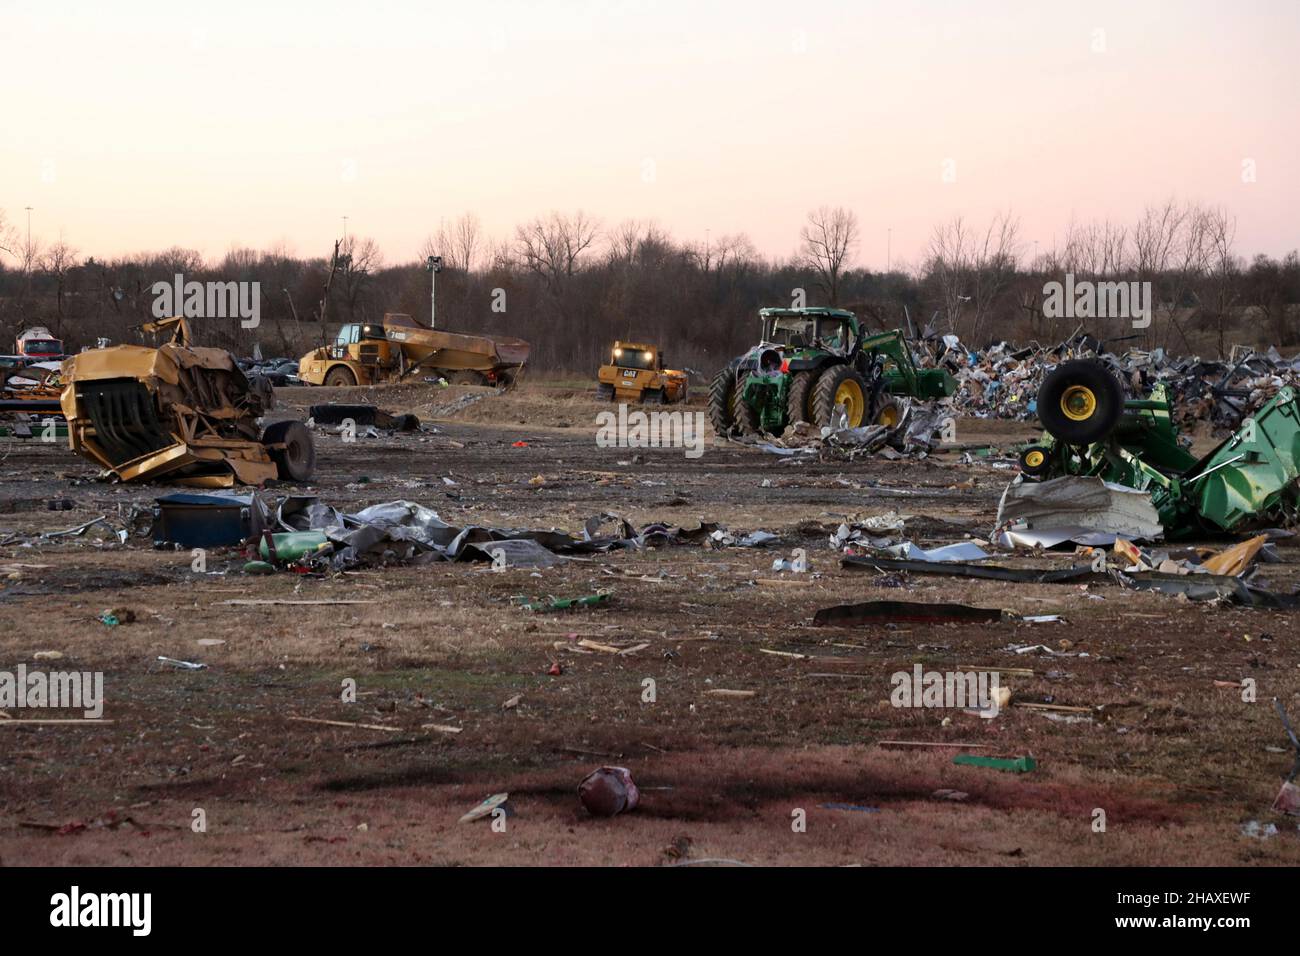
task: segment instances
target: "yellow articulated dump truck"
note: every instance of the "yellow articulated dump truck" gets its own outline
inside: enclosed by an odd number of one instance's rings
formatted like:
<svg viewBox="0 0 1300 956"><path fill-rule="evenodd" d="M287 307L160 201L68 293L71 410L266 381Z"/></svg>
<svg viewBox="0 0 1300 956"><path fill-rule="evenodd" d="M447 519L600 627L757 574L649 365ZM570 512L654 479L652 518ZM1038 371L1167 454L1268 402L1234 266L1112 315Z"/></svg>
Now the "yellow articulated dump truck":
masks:
<svg viewBox="0 0 1300 956"><path fill-rule="evenodd" d="M688 375L683 371L666 369L664 357L655 345L616 341L612 350L610 362L598 370L597 399L624 402L643 402L655 404L682 402L688 398Z"/></svg>
<svg viewBox="0 0 1300 956"><path fill-rule="evenodd" d="M316 456L311 433L301 421L281 421L262 428L260 419L273 408L273 391L265 379L247 379L227 350L193 346L185 319L177 317L140 326L145 332L172 332L172 339L158 348L124 345L82 352L63 361L62 376L65 386L60 399L72 450L109 470L121 481L165 481L197 487L230 487L237 483L260 485L271 478L305 483L314 476Z"/></svg>
<svg viewBox="0 0 1300 956"><path fill-rule="evenodd" d="M417 375L440 375L452 383L510 386L526 363L530 350L529 344L520 339L459 333L424 327L406 314L386 313L381 323L356 323L343 326L333 344L320 347L305 355L299 361L299 378L307 384L339 387L401 382Z"/></svg>

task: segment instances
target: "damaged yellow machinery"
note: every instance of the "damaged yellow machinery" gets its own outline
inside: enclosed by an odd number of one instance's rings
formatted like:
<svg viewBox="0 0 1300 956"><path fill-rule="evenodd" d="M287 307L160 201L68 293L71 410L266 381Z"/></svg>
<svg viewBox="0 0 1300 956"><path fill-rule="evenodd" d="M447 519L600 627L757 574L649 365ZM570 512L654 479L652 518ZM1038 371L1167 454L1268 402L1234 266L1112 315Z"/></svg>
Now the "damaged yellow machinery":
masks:
<svg viewBox="0 0 1300 956"><path fill-rule="evenodd" d="M227 350L194 346L186 319L176 317L142 325L144 332L172 332L171 340L157 348L125 344L81 353L64 361L62 374L65 387L60 400L67 423L71 449L107 468L121 481L165 480L196 487L232 487L236 482L258 486L271 479L308 482L315 472L315 450L310 431L299 421L276 422L262 430L259 419L273 408L273 392L265 379L248 380Z"/></svg>

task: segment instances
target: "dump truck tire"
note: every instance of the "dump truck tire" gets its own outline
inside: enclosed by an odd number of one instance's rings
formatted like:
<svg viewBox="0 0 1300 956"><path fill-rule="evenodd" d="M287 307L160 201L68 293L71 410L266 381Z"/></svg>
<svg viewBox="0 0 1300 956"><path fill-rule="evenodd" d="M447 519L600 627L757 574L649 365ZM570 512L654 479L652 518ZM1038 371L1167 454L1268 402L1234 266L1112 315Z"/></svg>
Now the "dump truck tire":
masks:
<svg viewBox="0 0 1300 956"><path fill-rule="evenodd" d="M817 373L812 371L804 371L793 374L787 393L787 424L791 425L800 421L809 422L812 415L809 398Z"/></svg>
<svg viewBox="0 0 1300 956"><path fill-rule="evenodd" d="M733 425L733 416L731 402L735 373L729 368L723 368L710 383L709 402L709 419L716 434L720 437L725 437L731 432Z"/></svg>
<svg viewBox="0 0 1300 956"><path fill-rule="evenodd" d="M310 481L315 474L316 456L312 434L301 421L284 421L271 424L263 433L262 440L263 445L284 444L284 448L268 449L268 453L277 466L278 477L282 480L301 482Z"/></svg>
<svg viewBox="0 0 1300 956"><path fill-rule="evenodd" d="M327 372L322 384L327 387L349 387L357 385L357 379L353 372L346 365L336 365Z"/></svg>
<svg viewBox="0 0 1300 956"><path fill-rule="evenodd" d="M819 427L827 427L831 422L836 404L846 404L848 412L848 427L856 428L867 422L867 389L864 378L851 365L839 365L826 370L817 381L812 394L812 409L815 420L813 424Z"/></svg>
<svg viewBox="0 0 1300 956"><path fill-rule="evenodd" d="M1018 456L1018 463L1021 473L1030 478L1037 479L1045 478L1049 473L1051 467L1050 454L1050 449L1037 445L1031 445L1021 450Z"/></svg>
<svg viewBox="0 0 1300 956"><path fill-rule="evenodd" d="M1048 374L1040 388L1037 399L1037 414L1044 428L1055 437L1072 445L1088 445L1106 438L1119 422L1124 410L1124 396L1120 383L1105 365L1093 360L1075 360L1063 364Z"/></svg>
<svg viewBox="0 0 1300 956"><path fill-rule="evenodd" d="M613 385L606 383L599 383L596 389L596 399L600 401L612 401L615 396L615 391Z"/></svg>

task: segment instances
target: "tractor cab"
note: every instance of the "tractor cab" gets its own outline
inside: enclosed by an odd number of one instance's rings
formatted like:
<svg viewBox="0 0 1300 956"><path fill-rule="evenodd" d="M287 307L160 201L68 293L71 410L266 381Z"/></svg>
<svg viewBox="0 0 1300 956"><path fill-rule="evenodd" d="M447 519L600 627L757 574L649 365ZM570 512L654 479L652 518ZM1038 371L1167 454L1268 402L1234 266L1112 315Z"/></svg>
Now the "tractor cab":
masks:
<svg viewBox="0 0 1300 956"><path fill-rule="evenodd" d="M762 324L762 342L777 346L783 351L819 350L842 356L847 355L852 347L856 329L855 316L847 311L835 309L764 309L759 311Z"/></svg>

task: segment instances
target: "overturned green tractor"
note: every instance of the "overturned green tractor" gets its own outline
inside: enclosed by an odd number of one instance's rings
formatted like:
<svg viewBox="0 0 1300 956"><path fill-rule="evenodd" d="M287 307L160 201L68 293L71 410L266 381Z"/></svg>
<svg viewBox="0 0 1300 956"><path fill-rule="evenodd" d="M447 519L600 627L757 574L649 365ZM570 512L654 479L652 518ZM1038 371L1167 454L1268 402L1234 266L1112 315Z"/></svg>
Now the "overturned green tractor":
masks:
<svg viewBox="0 0 1300 956"><path fill-rule="evenodd" d="M1102 362L1078 359L1061 365L1045 378L1037 398L1037 414L1046 431L1043 439L1019 452L1020 470L1028 479L1041 480L1069 475L1096 476L1106 481L1148 492L1169 539L1188 538L1198 534L1242 531L1260 524L1293 524L1300 515L1300 404L1291 388L1283 388L1215 449L1200 459L1192 454L1173 421L1169 397L1164 385L1157 385L1146 400L1126 400L1120 383Z"/></svg>
<svg viewBox="0 0 1300 956"><path fill-rule="evenodd" d="M870 424L896 425L903 411L893 397L941 398L953 394L957 383L945 369L918 369L901 331L867 334L851 311L827 308L779 309L761 309L762 337L759 344L721 370L710 385L709 416L718 435L765 432L779 435L786 427L802 420L823 428L831 424L837 407L843 407L848 428Z"/></svg>

